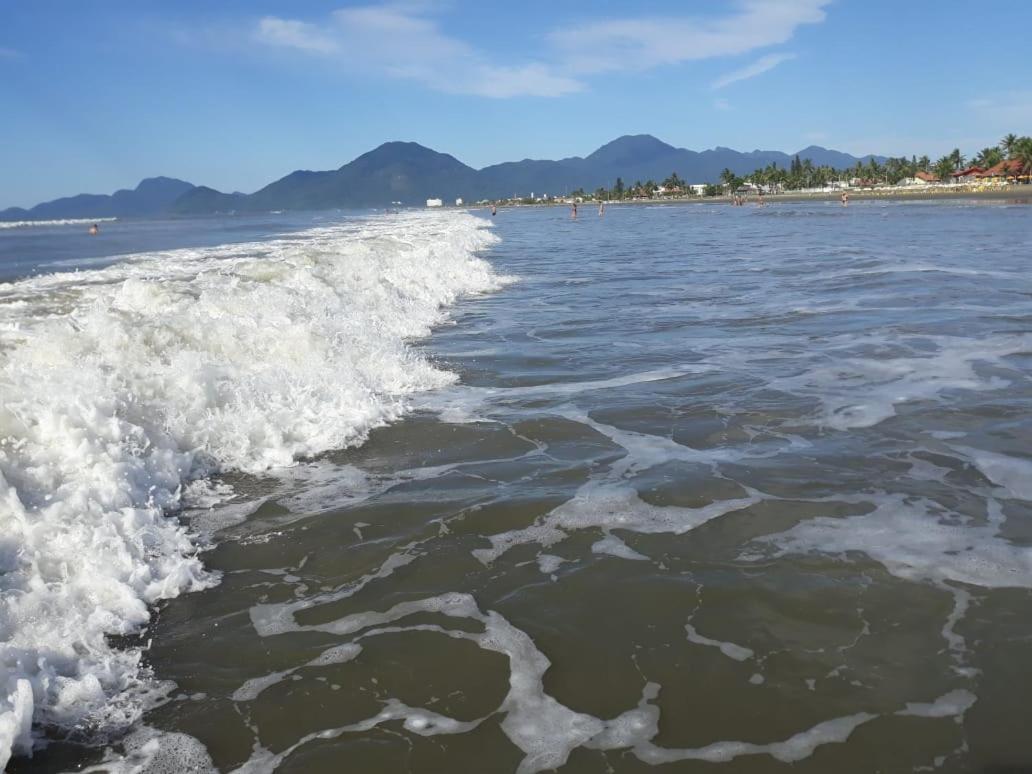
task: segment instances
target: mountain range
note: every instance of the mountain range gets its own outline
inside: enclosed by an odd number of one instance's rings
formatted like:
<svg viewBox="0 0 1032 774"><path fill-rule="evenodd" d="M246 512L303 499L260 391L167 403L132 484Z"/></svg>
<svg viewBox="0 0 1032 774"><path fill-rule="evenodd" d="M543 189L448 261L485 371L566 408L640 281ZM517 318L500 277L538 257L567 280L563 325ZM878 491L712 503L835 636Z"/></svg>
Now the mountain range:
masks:
<svg viewBox="0 0 1032 774"><path fill-rule="evenodd" d="M297 170L251 194L226 193L167 177L145 179L135 190L121 190L111 195L82 194L36 205L30 209L12 208L0 212L0 220L106 217L139 217L172 214L209 214L218 212L314 209L386 206L397 201L406 206L422 206L427 198L470 201L545 194L563 194L579 188L590 190L611 185L620 176L628 185L637 180L663 180L674 172L690 183L717 182L723 168L742 176L773 163L787 168L796 154L818 166L827 165L843 169L879 156L858 157L817 146L806 147L795 154L772 151L741 152L724 147L698 152L672 146L649 135L622 136L584 157L572 157L559 160L525 160L498 164L477 170L448 155L412 142L388 142L337 169L326 171Z"/></svg>
<svg viewBox="0 0 1032 774"><path fill-rule="evenodd" d="M122 189L110 195L96 194L80 194L39 204L29 209L14 207L0 211L0 220L12 221L21 220L45 220L66 218L143 217L168 213L179 198L196 188L193 184L177 179L165 177L145 178L134 190Z"/></svg>

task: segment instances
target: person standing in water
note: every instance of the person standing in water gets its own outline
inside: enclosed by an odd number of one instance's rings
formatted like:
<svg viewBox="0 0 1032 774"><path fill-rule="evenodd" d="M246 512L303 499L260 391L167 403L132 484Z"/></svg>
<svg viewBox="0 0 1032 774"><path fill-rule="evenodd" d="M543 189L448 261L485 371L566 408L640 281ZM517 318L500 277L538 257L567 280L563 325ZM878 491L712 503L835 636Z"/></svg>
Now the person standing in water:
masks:
<svg viewBox="0 0 1032 774"><path fill-rule="evenodd" d="M605 201L600 199L598 213L599 217L604 216L605 210Z"/></svg>
<svg viewBox="0 0 1032 774"><path fill-rule="evenodd" d="M571 219L577 219L577 204L575 200L571 205Z"/></svg>
<svg viewBox="0 0 1032 774"><path fill-rule="evenodd" d="M848 205L848 192L843 191L840 198L842 206L844 207Z"/></svg>
<svg viewBox="0 0 1032 774"><path fill-rule="evenodd" d="M491 213L492 217L496 216L497 210L497 208L495 204L491 204Z"/></svg>
<svg viewBox="0 0 1032 774"><path fill-rule="evenodd" d="M99 226L95 223L90 226L88 233L91 235L98 235L99 231Z"/></svg>

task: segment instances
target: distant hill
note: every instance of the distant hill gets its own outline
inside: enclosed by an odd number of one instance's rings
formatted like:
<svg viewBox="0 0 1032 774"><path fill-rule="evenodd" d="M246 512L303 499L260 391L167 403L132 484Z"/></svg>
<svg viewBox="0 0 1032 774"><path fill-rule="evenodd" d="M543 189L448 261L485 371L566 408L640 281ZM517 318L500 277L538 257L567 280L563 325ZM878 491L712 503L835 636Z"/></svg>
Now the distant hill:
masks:
<svg viewBox="0 0 1032 774"><path fill-rule="evenodd" d="M573 157L554 161L529 159L498 164L475 170L452 157L411 142L388 142L333 171L296 171L248 196L234 200L231 207L241 210L306 209L385 206L393 202L419 206L428 198L476 200L534 194L561 194L580 188L589 190L612 185L618 176L628 185L637 180L662 180L674 172L691 183L716 182L725 167L742 176L771 163L788 168L795 154L758 150L745 153L722 147L700 152L677 148L648 135L623 136L597 149L587 157ZM800 152L800 158L810 158L815 165L830 164L838 168L853 166L858 160L865 162L872 156L858 157L812 145ZM212 212L212 198L222 207L228 203L198 189L179 199L173 209L184 214Z"/></svg>
<svg viewBox="0 0 1032 774"><path fill-rule="evenodd" d="M318 171L297 170L251 194L227 193L166 177L145 179L135 190L121 190L109 196L85 194L40 204L30 209L12 208L0 212L0 220L143 216L165 214L208 214L220 212L314 209L388 206L392 202L420 206L429 198L441 198L448 202L460 197L468 202L486 198L566 193L579 188L590 190L611 185L620 176L626 185L650 179L660 182L674 172L690 183L717 182L725 167L742 176L773 163L787 168L796 154L756 150L743 153L723 146L700 152L674 147L650 135L628 135L605 144L586 157L508 162L475 170L455 158L412 142L388 142L335 170ZM812 145L798 152L799 158L841 169L875 158L882 163L885 157L871 156L858 157Z"/></svg>
<svg viewBox="0 0 1032 774"><path fill-rule="evenodd" d="M110 195L86 194L62 198L39 204L29 209L15 207L0 211L0 220L45 220L69 218L118 217L140 217L167 213L179 198L194 188L194 184L168 177L145 178L134 190L122 189Z"/></svg>

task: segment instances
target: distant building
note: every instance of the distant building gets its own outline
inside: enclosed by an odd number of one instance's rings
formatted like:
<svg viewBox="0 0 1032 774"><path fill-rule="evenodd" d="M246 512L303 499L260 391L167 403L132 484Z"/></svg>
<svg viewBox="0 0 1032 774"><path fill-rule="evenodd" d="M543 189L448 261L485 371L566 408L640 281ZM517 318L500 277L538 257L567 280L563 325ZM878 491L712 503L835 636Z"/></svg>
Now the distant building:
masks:
<svg viewBox="0 0 1032 774"><path fill-rule="evenodd" d="M686 187L695 194L700 196L704 195L707 185L708 184L690 184Z"/></svg>
<svg viewBox="0 0 1032 774"><path fill-rule="evenodd" d="M953 172L951 176L956 183L968 183L973 182L978 179L984 174L985 170L977 166L969 166L967 168Z"/></svg>
<svg viewBox="0 0 1032 774"><path fill-rule="evenodd" d="M459 207L463 206L463 199L460 197L455 199L455 207Z"/></svg>
<svg viewBox="0 0 1032 774"><path fill-rule="evenodd" d="M940 182L938 176L932 173L923 171L917 171L913 179L913 183L917 185L926 185Z"/></svg>
<svg viewBox="0 0 1032 774"><path fill-rule="evenodd" d="M443 206L443 200L439 198L432 198L426 200L426 207L430 208Z"/></svg>
<svg viewBox="0 0 1032 774"><path fill-rule="evenodd" d="M1015 158L1010 160L1002 161L995 165L983 171L980 177L984 179L991 179L1000 181L1020 177L1022 170L1022 165L1020 161Z"/></svg>

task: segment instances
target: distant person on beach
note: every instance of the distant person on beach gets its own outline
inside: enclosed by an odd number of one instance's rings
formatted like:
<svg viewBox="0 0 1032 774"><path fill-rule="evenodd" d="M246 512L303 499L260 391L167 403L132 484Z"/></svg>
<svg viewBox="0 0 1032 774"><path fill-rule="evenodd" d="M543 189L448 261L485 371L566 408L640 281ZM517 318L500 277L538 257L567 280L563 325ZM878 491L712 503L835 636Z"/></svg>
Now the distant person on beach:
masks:
<svg viewBox="0 0 1032 774"><path fill-rule="evenodd" d="M91 235L97 235L99 232L99 226L95 223L90 226L88 233Z"/></svg>
<svg viewBox="0 0 1032 774"><path fill-rule="evenodd" d="M492 217L496 216L497 212L497 208L495 204L492 204L491 209L491 213Z"/></svg>
<svg viewBox="0 0 1032 774"><path fill-rule="evenodd" d="M577 217L577 205L576 201L574 201L571 206L571 219L576 219Z"/></svg>

